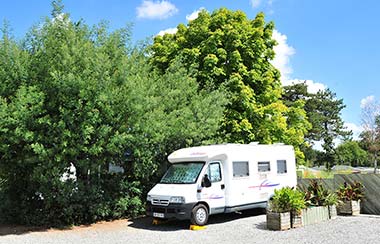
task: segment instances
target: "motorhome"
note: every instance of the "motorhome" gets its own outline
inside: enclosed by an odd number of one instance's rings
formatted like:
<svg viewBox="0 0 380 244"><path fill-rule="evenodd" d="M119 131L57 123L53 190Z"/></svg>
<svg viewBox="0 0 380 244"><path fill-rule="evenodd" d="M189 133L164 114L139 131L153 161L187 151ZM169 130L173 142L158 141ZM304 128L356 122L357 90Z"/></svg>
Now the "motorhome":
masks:
<svg viewBox="0 0 380 244"><path fill-rule="evenodd" d="M266 208L268 201L273 196L274 190L286 186L295 187L297 183L296 174L296 166L293 146L281 144L263 145L256 143L248 144L229 144L204 146L180 149L170 154L168 158L170 166L158 184L151 189L147 196L147 215L156 218L166 218L189 219L194 225L206 225L209 215L233 212L254 208Z"/></svg>

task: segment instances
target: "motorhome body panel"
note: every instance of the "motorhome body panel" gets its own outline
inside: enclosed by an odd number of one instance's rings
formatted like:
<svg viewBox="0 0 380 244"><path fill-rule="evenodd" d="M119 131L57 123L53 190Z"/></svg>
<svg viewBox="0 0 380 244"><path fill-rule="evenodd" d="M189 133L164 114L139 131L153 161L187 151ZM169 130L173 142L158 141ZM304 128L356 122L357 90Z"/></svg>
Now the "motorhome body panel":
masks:
<svg viewBox="0 0 380 244"><path fill-rule="evenodd" d="M250 153L244 153L244 150L237 150L229 155L225 163L226 178L226 207L228 212L238 209L245 209L253 207L265 207L267 202L274 193L274 190L286 186L295 187L297 183L296 178L296 173L294 153L293 148L289 146L262 145L251 147ZM240 175L234 174L234 164L246 164L248 169L248 175ZM277 161L284 161L286 164L286 172L278 173ZM261 171L259 168L259 164L269 165L269 171Z"/></svg>

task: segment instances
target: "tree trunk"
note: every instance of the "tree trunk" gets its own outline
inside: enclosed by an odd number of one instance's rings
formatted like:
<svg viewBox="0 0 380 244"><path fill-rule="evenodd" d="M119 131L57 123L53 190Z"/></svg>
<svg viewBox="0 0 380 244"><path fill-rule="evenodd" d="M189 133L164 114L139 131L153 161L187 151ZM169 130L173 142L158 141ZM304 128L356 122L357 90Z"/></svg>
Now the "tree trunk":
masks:
<svg viewBox="0 0 380 244"><path fill-rule="evenodd" d="M374 166L374 174L378 173L377 172L377 155L375 152Z"/></svg>

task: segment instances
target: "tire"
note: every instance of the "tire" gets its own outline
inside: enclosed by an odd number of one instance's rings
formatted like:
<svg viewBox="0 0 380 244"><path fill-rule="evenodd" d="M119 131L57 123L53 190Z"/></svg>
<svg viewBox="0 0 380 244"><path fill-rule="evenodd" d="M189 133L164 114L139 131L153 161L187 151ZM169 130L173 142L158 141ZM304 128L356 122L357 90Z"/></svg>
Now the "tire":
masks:
<svg viewBox="0 0 380 244"><path fill-rule="evenodd" d="M208 208L203 204L197 204L192 210L191 219L191 223L195 225L202 226L206 224L208 220L209 215Z"/></svg>

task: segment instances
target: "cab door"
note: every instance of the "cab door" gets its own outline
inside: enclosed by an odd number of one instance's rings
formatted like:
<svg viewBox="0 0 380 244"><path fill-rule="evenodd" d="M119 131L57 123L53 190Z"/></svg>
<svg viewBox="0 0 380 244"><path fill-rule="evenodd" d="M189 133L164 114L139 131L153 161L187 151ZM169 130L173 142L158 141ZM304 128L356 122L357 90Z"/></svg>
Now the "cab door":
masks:
<svg viewBox="0 0 380 244"><path fill-rule="evenodd" d="M201 198L209 204L210 210L210 214L223 213L225 210L225 188L221 162L217 161L214 161L209 163L205 176L206 174L212 185L208 187L203 186L201 190Z"/></svg>

